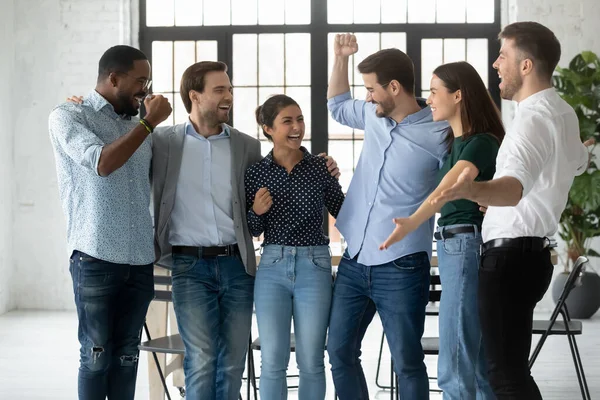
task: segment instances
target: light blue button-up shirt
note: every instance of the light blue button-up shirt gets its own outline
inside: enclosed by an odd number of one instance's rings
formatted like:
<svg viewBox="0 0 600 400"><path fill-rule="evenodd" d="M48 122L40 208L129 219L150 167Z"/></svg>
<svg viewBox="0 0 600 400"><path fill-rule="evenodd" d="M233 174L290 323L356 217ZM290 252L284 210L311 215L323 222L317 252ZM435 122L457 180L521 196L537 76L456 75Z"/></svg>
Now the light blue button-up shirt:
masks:
<svg viewBox="0 0 600 400"><path fill-rule="evenodd" d="M228 126L224 124L222 133L206 138L196 132L192 124L188 121L185 126L185 135L180 173L178 178L176 195L170 223L169 239L170 245L199 246L222 246L236 243L233 216L231 174L231 159L230 134Z"/></svg>
<svg viewBox="0 0 600 400"><path fill-rule="evenodd" d="M82 104L65 103L56 107L49 116L49 134L55 155L59 192L67 224L67 243L69 252L77 250L102 260L114 263L137 265L145 265L154 262L153 229L150 211L150 186L151 140L149 136L124 165L106 177L99 176L97 168L103 146L113 142L134 128L140 120L116 115L113 106L95 90L86 96Z"/></svg>
<svg viewBox="0 0 600 400"><path fill-rule="evenodd" d="M448 126L447 122L433 122L430 108L422 104L422 110L408 116L398 124L390 118L380 118L376 116L375 105L359 100L353 100L349 92L329 99L328 106L333 118L341 124L365 131L363 148L343 205L336 221L336 226L345 238L349 255L354 258L358 253L358 263L371 266L383 264L409 254L425 251L431 256L434 218L385 251L377 249L395 228L392 218L407 217L412 214L436 187L436 176L447 154L445 139Z"/></svg>

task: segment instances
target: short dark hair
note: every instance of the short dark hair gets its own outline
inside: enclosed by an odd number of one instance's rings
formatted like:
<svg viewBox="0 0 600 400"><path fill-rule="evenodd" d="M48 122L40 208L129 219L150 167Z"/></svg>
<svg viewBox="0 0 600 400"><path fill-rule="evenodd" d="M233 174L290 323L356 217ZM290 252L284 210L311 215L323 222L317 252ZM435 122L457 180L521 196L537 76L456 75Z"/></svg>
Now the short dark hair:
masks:
<svg viewBox="0 0 600 400"><path fill-rule="evenodd" d="M277 115L285 108L292 105L299 106L295 100L284 94L279 94L272 96L265 101L263 105L257 107L255 111L255 115L257 123L261 128L265 137L270 141L272 141L272 137L264 129L264 125L272 128Z"/></svg>
<svg viewBox="0 0 600 400"><path fill-rule="evenodd" d="M560 43L553 32L546 27L536 22L527 21L523 22L517 22L506 26L499 34L499 39L509 39L514 40L515 46L526 58L530 58L533 62L538 74L547 79L550 80L561 56L561 47Z"/></svg>
<svg viewBox="0 0 600 400"><path fill-rule="evenodd" d="M190 113L192 109L192 102L189 96L189 92L192 90L202 93L205 88L205 77L208 72L217 71L227 72L228 68L225 63L218 61L202 61L191 65L191 66L186 69L181 78L180 93L182 100L187 112Z"/></svg>
<svg viewBox="0 0 600 400"><path fill-rule="evenodd" d="M415 83L414 66L412 60L403 52L395 48L381 50L365 58L357 67L361 74L376 73L378 84L384 85L394 80L398 81L405 91L410 94L414 94L415 90Z"/></svg>
<svg viewBox="0 0 600 400"><path fill-rule="evenodd" d="M117 45L108 49L100 58L98 72L98 81L107 78L111 73L116 72L125 73L133 69L135 61L142 60L148 60L147 56L140 50L130 46L124 45Z"/></svg>

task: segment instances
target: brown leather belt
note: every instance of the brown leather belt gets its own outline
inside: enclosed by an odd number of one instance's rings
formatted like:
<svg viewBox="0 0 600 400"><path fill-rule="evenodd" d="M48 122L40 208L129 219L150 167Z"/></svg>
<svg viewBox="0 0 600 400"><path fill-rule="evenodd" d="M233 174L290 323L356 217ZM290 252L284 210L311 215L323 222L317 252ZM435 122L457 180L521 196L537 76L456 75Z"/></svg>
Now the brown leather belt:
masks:
<svg viewBox="0 0 600 400"><path fill-rule="evenodd" d="M526 252L539 252L550 246L550 241L548 238L536 237L520 237L518 238L505 238L495 239L484 243L481 247L481 254L493 248L506 248L517 249Z"/></svg>
<svg viewBox="0 0 600 400"><path fill-rule="evenodd" d="M224 256L231 256L239 254L239 249L237 244L231 244L233 245L219 246L206 247L184 246L172 246L172 253L175 254L189 255L198 257L202 258Z"/></svg>

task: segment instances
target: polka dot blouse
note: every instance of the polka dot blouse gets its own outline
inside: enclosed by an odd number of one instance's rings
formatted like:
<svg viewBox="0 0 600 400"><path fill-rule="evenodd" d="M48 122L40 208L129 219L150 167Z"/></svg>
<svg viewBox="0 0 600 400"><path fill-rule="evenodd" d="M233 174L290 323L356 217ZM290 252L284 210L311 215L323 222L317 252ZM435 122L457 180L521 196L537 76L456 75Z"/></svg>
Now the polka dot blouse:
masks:
<svg viewBox="0 0 600 400"><path fill-rule="evenodd" d="M310 154L305 148L301 147L305 157L288 173L286 169L275 162L271 152L259 162L247 169L245 176L245 185L248 214L248 223L250 231L255 237L265 234L264 245L273 244L292 246L316 246L329 244L329 239L323 232L324 207L336 218L344 199L342 189L337 179L332 176L327 169L325 158ZM273 199L273 204L268 212L260 216L256 215L252 209L256 193L262 187L267 187Z"/></svg>

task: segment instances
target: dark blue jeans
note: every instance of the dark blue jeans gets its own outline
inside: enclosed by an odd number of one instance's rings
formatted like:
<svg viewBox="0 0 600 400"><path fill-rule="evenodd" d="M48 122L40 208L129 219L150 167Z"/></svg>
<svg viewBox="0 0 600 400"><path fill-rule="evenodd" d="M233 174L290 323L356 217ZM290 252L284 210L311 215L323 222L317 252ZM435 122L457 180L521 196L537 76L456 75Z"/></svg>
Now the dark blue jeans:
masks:
<svg viewBox="0 0 600 400"><path fill-rule="evenodd" d="M399 380L399 393L401 399L420 400L429 399L429 385L421 342L424 329L425 308L428 301L430 277L430 262L428 256L424 251L397 259L387 264L375 266L365 266L352 259L345 253L339 265L334 287L327 348L331 365L335 387L340 400L369 400L365 377L360 361L362 339L376 311L380 316Z"/></svg>
<svg viewBox="0 0 600 400"><path fill-rule="evenodd" d="M70 259L70 267L79 322L78 334L80 345L80 363L78 379L78 394L80 400L134 400L141 333L148 307L154 295L153 272L153 265L130 265L116 264L100 260L78 251L74 251Z"/></svg>
<svg viewBox="0 0 600 400"><path fill-rule="evenodd" d="M238 400L250 334L253 304L254 278L246 273L243 263L238 257L232 256L201 258L194 256L173 254L173 301L179 331L185 347L184 366L186 398L202 400Z"/></svg>

